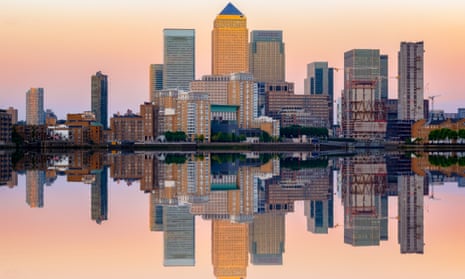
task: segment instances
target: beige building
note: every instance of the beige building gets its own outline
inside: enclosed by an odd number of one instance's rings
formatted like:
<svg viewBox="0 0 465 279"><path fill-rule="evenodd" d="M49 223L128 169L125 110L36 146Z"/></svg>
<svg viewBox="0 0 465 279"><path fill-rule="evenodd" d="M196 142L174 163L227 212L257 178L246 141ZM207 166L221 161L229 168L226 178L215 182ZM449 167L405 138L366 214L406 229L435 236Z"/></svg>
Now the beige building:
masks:
<svg viewBox="0 0 465 279"><path fill-rule="evenodd" d="M230 81L228 87L228 105L236 105L240 106L239 111L239 115L238 124L239 128L251 128L253 119L258 116L258 93L257 84L253 80L253 75L246 73L235 73L230 75Z"/></svg>
<svg viewBox="0 0 465 279"><path fill-rule="evenodd" d="M207 93L203 93L181 92L178 96L176 111L177 122L177 127L176 131L184 131L189 139L193 141L197 139L208 142L210 141L210 104Z"/></svg>
<svg viewBox="0 0 465 279"><path fill-rule="evenodd" d="M67 114L67 118L66 125L69 130L69 141L76 145L88 144L89 143L99 144L103 143L103 126L96 122L95 113L88 111L90 112Z"/></svg>
<svg viewBox="0 0 465 279"><path fill-rule="evenodd" d="M219 104L223 105L228 103L228 86L230 78L230 75L206 75L202 77L202 80L195 80L190 83L190 88L192 92L197 92L208 93L209 97L210 104Z"/></svg>
<svg viewBox="0 0 465 279"><path fill-rule="evenodd" d="M233 4L229 3L214 20L214 27L212 33L212 75L220 75L238 72L248 72L249 57L248 46L248 31L246 18Z"/></svg>
<svg viewBox="0 0 465 279"><path fill-rule="evenodd" d="M44 88L30 88L26 93L26 121L27 125L41 125L45 123L44 102Z"/></svg>
<svg viewBox="0 0 465 279"><path fill-rule="evenodd" d="M429 134L431 131L440 129L445 128L450 129L457 132L461 129L465 129L465 118L458 120L450 120L452 119L441 120L427 121L426 119L422 119L416 122L412 125L411 132L412 138L419 139L421 142L426 143L428 142Z"/></svg>

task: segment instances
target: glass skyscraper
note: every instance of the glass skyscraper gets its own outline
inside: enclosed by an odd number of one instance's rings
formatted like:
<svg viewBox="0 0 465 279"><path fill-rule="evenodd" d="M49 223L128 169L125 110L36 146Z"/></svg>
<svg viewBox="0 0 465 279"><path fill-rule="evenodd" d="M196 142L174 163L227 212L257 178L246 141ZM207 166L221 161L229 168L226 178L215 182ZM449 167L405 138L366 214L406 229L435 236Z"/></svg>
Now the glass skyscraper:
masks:
<svg viewBox="0 0 465 279"><path fill-rule="evenodd" d="M328 67L328 62L314 62L307 64L307 76L304 81L304 94L319 95L328 95L329 97L328 103L329 109L329 121L332 126L334 117L333 118L334 86L334 69Z"/></svg>
<svg viewBox="0 0 465 279"><path fill-rule="evenodd" d="M102 74L100 70L94 75L92 75L91 80L91 110L95 115L97 122L102 124L105 130L108 128L108 82L107 75Z"/></svg>
<svg viewBox="0 0 465 279"><path fill-rule="evenodd" d="M195 79L195 30L191 29L164 29L164 53L163 76L163 87L166 89L172 89L176 88L184 90L189 90L189 83Z"/></svg>

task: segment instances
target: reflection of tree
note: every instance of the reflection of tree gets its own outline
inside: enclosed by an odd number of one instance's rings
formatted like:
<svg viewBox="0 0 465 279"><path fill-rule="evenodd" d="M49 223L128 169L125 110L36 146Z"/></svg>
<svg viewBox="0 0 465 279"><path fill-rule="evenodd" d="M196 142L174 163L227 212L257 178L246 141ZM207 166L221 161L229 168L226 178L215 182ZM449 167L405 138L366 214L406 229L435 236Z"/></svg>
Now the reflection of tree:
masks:
<svg viewBox="0 0 465 279"><path fill-rule="evenodd" d="M448 156L436 155L430 155L428 158L430 164L436 166L447 167L458 164L460 166L465 166L465 157Z"/></svg>

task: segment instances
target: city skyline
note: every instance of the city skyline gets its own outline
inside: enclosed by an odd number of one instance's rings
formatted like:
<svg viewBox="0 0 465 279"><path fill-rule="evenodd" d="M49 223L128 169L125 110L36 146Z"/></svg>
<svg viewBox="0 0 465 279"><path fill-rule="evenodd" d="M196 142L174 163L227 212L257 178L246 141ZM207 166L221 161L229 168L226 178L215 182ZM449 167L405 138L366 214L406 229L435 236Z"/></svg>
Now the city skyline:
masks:
<svg viewBox="0 0 465 279"><path fill-rule="evenodd" d="M61 119L67 113L89 110L90 106L83 96L89 96L89 85L88 76L98 70L105 72L111 80L109 87L109 113L122 112L129 108L136 109L139 104L147 100L149 64L162 63L163 49L162 29L167 28L191 28L196 30L196 56L198 63L195 76L200 77L211 72L211 33L213 20L228 2L223 0L213 3L205 1L173 1L167 4L134 2L105 5L105 1L95 6L94 12L89 12L89 3L67 4L49 0L43 6L54 7L46 11L47 19L36 20L43 8L27 1L17 1L1 4L2 30L6 35L6 44L0 60L7 64L0 77L0 93L2 105L18 108L20 121L25 119L24 96L21 100L20 94L32 86L41 86L47 92L44 102L46 108L52 108ZM247 16L247 30L282 30L286 47L286 76L288 81L295 82L297 94L302 93L306 64L315 61L328 61L329 66L343 67L343 52L355 48L374 48L389 56L389 76L396 76L398 46L401 41L425 41L425 96L441 94L435 101L435 108L453 111L463 105L459 101L464 82L461 78L461 62L465 60L464 54L460 51L465 45L465 39L455 35L465 30L465 4L450 0L439 5L428 2L418 5L410 2L402 11L397 9L397 1L381 3L361 3L364 1L353 1L349 4L337 1L316 5L297 0L294 6L284 6L280 1L266 1L267 9L262 8L263 2L232 1L234 5ZM343 73L335 73L335 97L339 96L343 81ZM361 9L369 14L370 25L356 17L355 9ZM389 98L396 98L397 80L389 79ZM277 21L273 19L284 14L290 15L289 20ZM101 35L101 28L95 28L97 23L109 30ZM332 23L316 27L319 22L328 22ZM379 16L379 7L383 7L383 17ZM155 10L160 13L159 17L152 17ZM445 53L444 41L448 41L448 49ZM308 17L308 11L312 11L312 17ZM305 38L319 38L310 41ZM194 11L195 17L189 17ZM118 29L118 37L114 31Z"/></svg>

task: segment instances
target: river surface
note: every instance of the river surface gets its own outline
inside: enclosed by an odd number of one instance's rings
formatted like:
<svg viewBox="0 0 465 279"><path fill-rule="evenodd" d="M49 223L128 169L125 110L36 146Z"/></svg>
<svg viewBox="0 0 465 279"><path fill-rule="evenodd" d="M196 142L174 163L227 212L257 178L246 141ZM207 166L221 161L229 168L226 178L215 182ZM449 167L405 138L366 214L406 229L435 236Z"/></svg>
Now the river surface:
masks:
<svg viewBox="0 0 465 279"><path fill-rule="evenodd" d="M465 166L462 154L450 153L427 153L413 154L370 152L353 155L333 156L311 153L172 153L168 152L96 153L77 151L64 154L16 154L0 151L0 278L215 278L465 278Z"/></svg>

